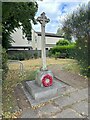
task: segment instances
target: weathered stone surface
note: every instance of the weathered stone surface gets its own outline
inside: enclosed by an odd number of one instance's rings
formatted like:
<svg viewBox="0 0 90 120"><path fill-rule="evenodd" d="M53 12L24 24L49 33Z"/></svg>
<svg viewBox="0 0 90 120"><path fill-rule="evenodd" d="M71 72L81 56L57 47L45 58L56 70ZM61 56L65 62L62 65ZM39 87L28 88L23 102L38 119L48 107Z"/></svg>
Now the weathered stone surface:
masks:
<svg viewBox="0 0 90 120"><path fill-rule="evenodd" d="M35 100L36 100L48 97L50 96L54 96L55 95L56 97L57 93L57 89L58 91L57 85L55 82L52 86L48 87L40 87L34 82L36 81L27 81L26 83L26 87L28 91Z"/></svg>
<svg viewBox="0 0 90 120"><path fill-rule="evenodd" d="M88 116L88 101L83 101L79 103L73 105L72 108L73 109L84 116Z"/></svg>
<svg viewBox="0 0 90 120"><path fill-rule="evenodd" d="M33 97L34 98L38 99L39 98L44 98L45 96L45 99L48 95L49 97L54 95L55 95L55 96L59 94L63 94L61 93L65 92L66 88L65 90L66 86L64 83L60 82L59 82L55 80L52 86L48 87L42 87L44 88L37 86L38 85L34 82L36 81L28 81L27 80L26 85L27 90L28 88L29 94L30 92ZM36 95L36 96L35 97L35 95ZM40 95L41 95L41 96L40 97Z"/></svg>
<svg viewBox="0 0 90 120"><path fill-rule="evenodd" d="M55 99L62 94L63 94L64 90L65 92L65 87L66 85L60 82L58 82L54 81L53 85L49 87L40 87L36 85L38 84L35 84L35 81L27 81L26 84L26 88L28 89L23 89L25 93L25 94L29 101L31 105L31 106L35 106L39 104L41 104L50 100Z"/></svg>
<svg viewBox="0 0 90 120"><path fill-rule="evenodd" d="M46 115L49 116L58 112L58 111L62 111L61 110L60 108L55 106L51 104L48 104L42 107L37 109L39 114L41 114L42 117L43 115L46 116Z"/></svg>
<svg viewBox="0 0 90 120"><path fill-rule="evenodd" d="M87 95L88 89L83 89L79 90L77 89L73 89L73 88L69 86L65 89L68 91L67 94L69 91L69 94L62 96L60 96L54 99L54 102L50 103L49 103L46 105L42 107L38 108L35 110L31 109L32 112L29 111L31 110L24 112L23 111L22 118L39 118L37 117L42 118L88 118L87 109L86 102L87 104ZM40 100L35 101L35 100L31 98L29 99L31 104L31 105L35 105L43 103L44 101L48 101L48 99ZM30 94L29 97L31 97ZM36 113L33 113L34 112Z"/></svg>
<svg viewBox="0 0 90 120"><path fill-rule="evenodd" d="M42 69L45 70L47 69L46 64L46 54L45 43L46 45L45 38L45 28L46 22L47 24L50 20L46 17L44 12L43 12L40 17L37 18L37 21L39 21L41 25L41 45L42 49L41 47L42 51L42 55L41 53L42 57L42 66L43 64Z"/></svg>
<svg viewBox="0 0 90 120"><path fill-rule="evenodd" d="M66 89L63 93L64 95L67 94L77 91L79 89L76 89L68 85L66 85Z"/></svg>
<svg viewBox="0 0 90 120"><path fill-rule="evenodd" d="M37 111L31 109L27 109L22 112L25 114L21 114L21 118L39 118L38 113L37 115Z"/></svg>
<svg viewBox="0 0 90 120"><path fill-rule="evenodd" d="M74 101L79 101L83 100L87 98L88 100L88 88L84 88L86 89L83 89L76 91L72 93L70 93L70 97L72 97L72 99L76 100Z"/></svg>
<svg viewBox="0 0 90 120"><path fill-rule="evenodd" d="M71 92L68 96L59 97L59 98L55 100L55 103L61 107L69 106L75 103L85 99L88 98L88 93L87 89L84 89L80 90L76 90L75 92Z"/></svg>
<svg viewBox="0 0 90 120"><path fill-rule="evenodd" d="M71 97L67 96L63 96L59 97L59 98L55 100L55 104L59 106L60 108L64 108L63 107L72 105L74 102L74 101Z"/></svg>
<svg viewBox="0 0 90 120"><path fill-rule="evenodd" d="M64 110L60 113L59 113L55 116L52 117L56 118L83 118L83 117L73 110L69 108L65 110Z"/></svg>

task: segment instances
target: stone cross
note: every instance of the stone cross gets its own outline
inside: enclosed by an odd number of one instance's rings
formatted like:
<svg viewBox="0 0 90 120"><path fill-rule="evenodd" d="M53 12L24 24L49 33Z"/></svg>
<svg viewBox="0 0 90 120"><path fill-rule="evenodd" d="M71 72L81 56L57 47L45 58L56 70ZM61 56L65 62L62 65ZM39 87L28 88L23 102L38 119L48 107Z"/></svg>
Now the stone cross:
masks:
<svg viewBox="0 0 90 120"><path fill-rule="evenodd" d="M42 68L43 70L47 70L46 63L46 55L45 42L46 44L45 39L45 24L49 22L51 20L46 17L44 12L43 12L40 17L37 18L37 21L39 21L41 25L41 39L42 53Z"/></svg>

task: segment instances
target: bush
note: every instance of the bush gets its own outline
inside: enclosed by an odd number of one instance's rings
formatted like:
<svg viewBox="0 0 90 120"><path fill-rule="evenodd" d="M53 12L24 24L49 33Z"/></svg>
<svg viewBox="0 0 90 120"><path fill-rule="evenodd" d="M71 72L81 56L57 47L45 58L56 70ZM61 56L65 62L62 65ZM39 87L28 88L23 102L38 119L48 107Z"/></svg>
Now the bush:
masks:
<svg viewBox="0 0 90 120"><path fill-rule="evenodd" d="M81 73L83 73L83 75L88 76L90 76L89 70L89 66L88 61L89 63L89 57L88 46L88 42L87 37L83 37L85 38L81 38L77 39L76 43L76 47L75 54L76 52L75 57L77 59L81 66Z"/></svg>
<svg viewBox="0 0 90 120"><path fill-rule="evenodd" d="M8 56L5 49L2 49L2 71L3 69L2 74L2 79L4 80L6 77L8 70L7 62L8 60Z"/></svg>
<svg viewBox="0 0 90 120"><path fill-rule="evenodd" d="M70 45L66 46L56 46L50 49L50 53L55 55L58 51L60 53L60 57L65 57L63 58L68 57L66 58L73 56L74 56L75 51L74 53L75 47L75 45Z"/></svg>
<svg viewBox="0 0 90 120"><path fill-rule="evenodd" d="M35 51L33 55L36 60L38 57L38 53Z"/></svg>
<svg viewBox="0 0 90 120"><path fill-rule="evenodd" d="M9 59L14 60L24 60L25 59L25 55L22 53L16 53L13 55L9 55Z"/></svg>
<svg viewBox="0 0 90 120"><path fill-rule="evenodd" d="M21 60L19 61L32 58L32 55L30 53L26 52L17 52L19 53L15 53L12 55L8 55L8 58L12 60Z"/></svg>
<svg viewBox="0 0 90 120"><path fill-rule="evenodd" d="M59 40L56 44L58 46L65 46L70 44L70 42L68 40L64 39L63 40Z"/></svg>
<svg viewBox="0 0 90 120"><path fill-rule="evenodd" d="M56 52L55 55L55 59L59 58L60 56L60 52Z"/></svg>

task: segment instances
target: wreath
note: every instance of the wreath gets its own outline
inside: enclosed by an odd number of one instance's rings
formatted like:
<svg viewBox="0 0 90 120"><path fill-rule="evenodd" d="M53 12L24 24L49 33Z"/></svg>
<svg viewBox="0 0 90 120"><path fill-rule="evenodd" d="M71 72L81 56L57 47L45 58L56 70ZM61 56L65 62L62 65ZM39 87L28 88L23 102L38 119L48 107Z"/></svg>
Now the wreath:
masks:
<svg viewBox="0 0 90 120"><path fill-rule="evenodd" d="M53 79L51 75L47 74L42 78L42 80L43 86L47 87L52 85L53 81Z"/></svg>

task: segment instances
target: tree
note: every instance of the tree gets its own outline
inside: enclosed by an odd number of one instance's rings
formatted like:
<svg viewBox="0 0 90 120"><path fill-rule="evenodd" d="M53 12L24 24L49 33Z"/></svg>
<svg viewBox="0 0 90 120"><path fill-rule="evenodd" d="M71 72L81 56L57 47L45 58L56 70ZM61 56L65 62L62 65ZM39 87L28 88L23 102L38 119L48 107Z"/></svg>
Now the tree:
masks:
<svg viewBox="0 0 90 120"><path fill-rule="evenodd" d="M61 28L58 28L57 33L55 34L59 35L64 36L64 38L71 42L72 37L71 36L68 28L67 32L63 32L65 31Z"/></svg>
<svg viewBox="0 0 90 120"><path fill-rule="evenodd" d="M59 40L56 44L58 46L63 46L71 44L70 43L68 40L64 39L63 40Z"/></svg>
<svg viewBox="0 0 90 120"><path fill-rule="evenodd" d="M57 31L57 33L55 34L63 36L64 32L61 28L58 28Z"/></svg>
<svg viewBox="0 0 90 120"><path fill-rule="evenodd" d="M35 25L36 22L34 17L37 11L38 7L37 3L35 2L10 2L6 3L8 2L3 2L2 5L2 46L7 49L10 45L11 41L12 43L11 32L12 34L15 30L15 28L19 28L21 25L22 27L23 32L26 36L27 38L29 34L30 36L31 34L31 19Z"/></svg>
<svg viewBox="0 0 90 120"><path fill-rule="evenodd" d="M64 21L63 28L62 28L65 33L69 35L77 37L76 38L76 56L75 56L76 58L82 66L83 71L87 73L88 69L88 43L89 29L90 23L88 18L90 15L90 9L88 9L88 6L89 4L90 6L89 2L88 5L87 5L82 4L84 5L80 6L81 7L72 13L74 14L72 14Z"/></svg>

